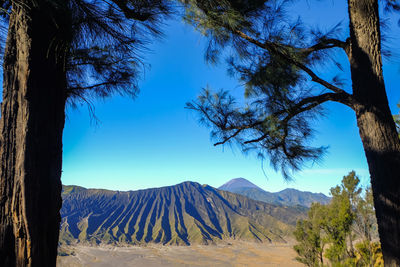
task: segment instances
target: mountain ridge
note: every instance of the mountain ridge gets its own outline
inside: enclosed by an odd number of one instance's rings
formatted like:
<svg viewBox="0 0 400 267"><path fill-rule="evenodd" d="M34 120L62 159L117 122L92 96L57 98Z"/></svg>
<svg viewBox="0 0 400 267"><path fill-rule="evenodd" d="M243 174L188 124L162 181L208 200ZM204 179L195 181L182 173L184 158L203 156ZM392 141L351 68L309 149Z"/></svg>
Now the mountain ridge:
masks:
<svg viewBox="0 0 400 267"><path fill-rule="evenodd" d="M157 188L132 191L115 191L99 189L87 189L76 186L63 186L63 205L61 211L62 221L60 229L60 243L89 243L93 244L108 243L135 244L158 243L166 245L210 244L228 240L243 240L261 242L285 242L292 231L297 219L305 217L305 210L300 208L283 207L253 200L243 196L214 188L210 186L187 181L177 185Z"/></svg>
<svg viewBox="0 0 400 267"><path fill-rule="evenodd" d="M307 191L302 191L292 188L287 188L277 192L270 192L266 191L255 185L246 179L242 178L238 184L237 182L237 178L230 180L226 183L219 187L218 189L227 191L233 193L239 194L250 198L255 200L262 201L267 203L288 206L294 206L298 205L303 206L309 208L313 202L317 202L323 204L329 203L330 199L329 197L321 193L314 193ZM241 186L244 184L252 184L256 187ZM230 186L225 186L228 184Z"/></svg>

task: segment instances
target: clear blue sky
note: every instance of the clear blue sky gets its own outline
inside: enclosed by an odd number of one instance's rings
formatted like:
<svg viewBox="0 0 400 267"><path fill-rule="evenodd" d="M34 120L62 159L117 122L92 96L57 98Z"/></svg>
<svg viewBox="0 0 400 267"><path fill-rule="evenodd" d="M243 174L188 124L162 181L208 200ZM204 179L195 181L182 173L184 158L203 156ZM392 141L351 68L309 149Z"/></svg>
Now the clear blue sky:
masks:
<svg viewBox="0 0 400 267"><path fill-rule="evenodd" d="M275 173L270 167L268 162L264 162L265 176L261 167L261 162L252 154L245 156L235 147L214 147L208 129L198 124L196 114L184 109L185 103L195 98L203 87L208 85L215 89L230 89L239 94L241 89L236 80L229 77L223 65L209 67L204 60L205 39L190 27L179 21L171 21L165 28L166 36L164 40L155 42L151 45L152 53L146 55L146 62L150 64L140 84L141 91L137 99L133 100L128 98L117 96L105 100L95 101L96 115L100 121L97 125L91 122L86 105L76 109L68 108L64 136L63 170L62 179L63 184L73 184L91 188L103 188L119 190L132 190L170 185L189 180L217 187L232 178L244 177L268 191L277 191L290 187L308 191L328 193L329 188L339 183L342 177L352 170L356 170L364 184L368 184L369 176L366 161L356 125L355 117L352 111L342 105L332 103L327 105L327 116L316 122L317 136L314 143L318 145L330 146L328 152L320 165L307 166L302 172L295 174L295 182L285 182L279 173ZM309 1L309 6L298 6L295 10L301 10L305 21L328 27L342 21L346 29L346 6L335 1L326 1ZM384 73L392 112L399 113L396 104L400 99L400 93L398 88L400 72L399 58L395 57L389 61L385 61ZM391 37L390 47L396 50L399 42L400 32L394 19L388 31Z"/></svg>

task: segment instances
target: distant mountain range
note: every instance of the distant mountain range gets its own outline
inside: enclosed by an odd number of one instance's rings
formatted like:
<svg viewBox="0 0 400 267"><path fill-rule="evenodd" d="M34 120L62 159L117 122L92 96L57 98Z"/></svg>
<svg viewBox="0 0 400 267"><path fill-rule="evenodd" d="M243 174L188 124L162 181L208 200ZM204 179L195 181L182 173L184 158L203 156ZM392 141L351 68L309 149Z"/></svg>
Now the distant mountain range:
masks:
<svg viewBox="0 0 400 267"><path fill-rule="evenodd" d="M63 205L61 210L62 222L60 232L60 243L90 243L95 244L104 243L137 244L152 243L186 245L195 244L208 244L232 240L242 240L262 242L285 242L292 232L297 219L305 217L307 208L297 207L286 207L253 200L244 196L216 189L207 185L202 185L192 182L185 182L178 185L144 190L123 192L98 189L88 189L76 186L63 186Z"/></svg>
<svg viewBox="0 0 400 267"><path fill-rule="evenodd" d="M246 196L252 199L262 201L268 203L281 205L288 206L293 206L300 205L306 207L310 207L313 202L318 202L322 204L328 204L331 198L321 193L314 193L301 191L294 189L289 188L275 193L269 192L264 190L247 180L243 178L234 178L218 188L218 189Z"/></svg>

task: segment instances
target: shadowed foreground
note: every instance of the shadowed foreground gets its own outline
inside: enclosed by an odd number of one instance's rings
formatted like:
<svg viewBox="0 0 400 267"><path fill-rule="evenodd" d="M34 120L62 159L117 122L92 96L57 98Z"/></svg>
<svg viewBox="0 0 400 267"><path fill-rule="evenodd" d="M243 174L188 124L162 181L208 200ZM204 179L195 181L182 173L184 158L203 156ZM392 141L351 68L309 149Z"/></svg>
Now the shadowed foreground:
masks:
<svg viewBox="0 0 400 267"><path fill-rule="evenodd" d="M60 249L70 255L67 256L59 256L57 262L57 267L74 267L85 266L89 267L93 266L100 267L111 266L115 267L124 266L145 266L150 267L161 266L166 267L201 266L289 266L303 266L294 260L295 254L291 245L283 244L264 244L236 242L232 245L215 245L171 246L153 245L145 247L134 246L126 247L119 247L107 246L99 247L77 246L67 246Z"/></svg>

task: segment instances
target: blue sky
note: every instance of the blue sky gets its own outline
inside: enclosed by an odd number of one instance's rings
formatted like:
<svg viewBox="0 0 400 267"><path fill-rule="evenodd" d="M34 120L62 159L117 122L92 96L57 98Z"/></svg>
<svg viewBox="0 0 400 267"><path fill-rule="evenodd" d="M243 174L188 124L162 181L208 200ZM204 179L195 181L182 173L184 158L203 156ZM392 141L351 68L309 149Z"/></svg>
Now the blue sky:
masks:
<svg viewBox="0 0 400 267"><path fill-rule="evenodd" d="M141 92L136 99L118 96L103 100L94 100L96 116L101 120L96 124L91 120L85 104L77 109L68 108L64 136L63 169L62 180L63 184L73 184L91 188L104 188L118 190L132 190L170 185L189 180L217 187L232 178L244 177L268 191L277 191L290 187L308 191L328 193L329 188L339 183L343 175L354 169L359 175L363 183L367 185L369 178L367 165L353 112L342 105L331 103L327 105L327 116L316 122L317 134L313 144L329 146L328 153L319 165L308 165L302 172L294 174L294 182L285 182L279 173L274 172L270 167L268 162L264 162L265 176L260 162L253 154L243 155L236 147L222 146L214 147L207 128L198 124L196 113L184 109L185 103L195 98L203 87L209 86L215 89L230 89L236 94L241 94L241 88L236 80L228 76L223 65L215 66L207 65L204 60L205 41L200 34L178 20L169 22L165 29L165 38L150 45L152 52L146 55L146 61L150 66L145 72L140 84ZM342 20L346 26L346 6L334 4L338 1L313 1L311 4L297 6L297 10L301 10L306 22L322 24L322 28L331 26ZM398 84L400 66L398 58L385 61L384 73L392 113L398 113L396 104L400 99ZM395 25L397 21L392 21L389 31L393 37L391 40L392 48L399 43L399 29Z"/></svg>

